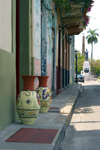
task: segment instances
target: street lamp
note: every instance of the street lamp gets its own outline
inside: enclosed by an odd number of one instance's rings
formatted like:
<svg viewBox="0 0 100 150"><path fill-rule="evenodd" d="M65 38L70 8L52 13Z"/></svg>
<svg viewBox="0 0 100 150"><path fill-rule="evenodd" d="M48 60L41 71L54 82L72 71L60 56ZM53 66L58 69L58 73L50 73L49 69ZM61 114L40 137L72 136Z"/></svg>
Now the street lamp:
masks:
<svg viewBox="0 0 100 150"><path fill-rule="evenodd" d="M77 50L75 50L76 60L76 84L77 82Z"/></svg>

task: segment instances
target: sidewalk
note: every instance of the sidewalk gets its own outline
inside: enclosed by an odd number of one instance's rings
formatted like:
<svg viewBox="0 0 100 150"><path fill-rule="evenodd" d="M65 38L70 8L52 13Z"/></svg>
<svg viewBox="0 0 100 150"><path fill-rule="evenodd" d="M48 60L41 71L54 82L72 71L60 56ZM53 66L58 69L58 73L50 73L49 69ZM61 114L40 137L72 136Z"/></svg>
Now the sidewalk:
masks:
<svg viewBox="0 0 100 150"><path fill-rule="evenodd" d="M74 85L69 87L60 94L53 98L53 100L50 108L48 113L46 114L40 113L37 118L34 124L32 125L24 125L19 122L21 121L12 124L5 128L4 130L0 131L0 150L59 150L60 145L62 140L63 140L66 129L66 127L68 124L70 120L75 103L79 92L80 92L81 88L81 84L74 84ZM27 142L7 142L6 140L18 131L21 133L18 136L16 133L17 140L21 140L20 139L25 129L23 140ZM35 140L32 142L33 138ZM27 133L26 131L27 128Z"/></svg>

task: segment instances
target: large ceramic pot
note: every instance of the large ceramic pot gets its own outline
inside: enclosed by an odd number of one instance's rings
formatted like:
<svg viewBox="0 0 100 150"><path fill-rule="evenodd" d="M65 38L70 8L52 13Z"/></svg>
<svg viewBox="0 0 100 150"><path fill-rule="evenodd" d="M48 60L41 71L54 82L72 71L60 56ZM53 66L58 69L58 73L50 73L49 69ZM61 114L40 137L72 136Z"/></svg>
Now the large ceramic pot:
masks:
<svg viewBox="0 0 100 150"><path fill-rule="evenodd" d="M40 100L40 113L47 113L51 104L52 100L52 94L50 90L47 86L47 80L49 76L37 76L39 80L39 86L35 91L39 94Z"/></svg>
<svg viewBox="0 0 100 150"><path fill-rule="evenodd" d="M34 81L36 77L37 76L27 75L22 75L23 80L24 84L24 86L23 91L20 92L18 96L17 103L17 112L20 119L23 124L33 124L35 121L39 113L40 107L40 100L38 95L36 91L34 91Z"/></svg>

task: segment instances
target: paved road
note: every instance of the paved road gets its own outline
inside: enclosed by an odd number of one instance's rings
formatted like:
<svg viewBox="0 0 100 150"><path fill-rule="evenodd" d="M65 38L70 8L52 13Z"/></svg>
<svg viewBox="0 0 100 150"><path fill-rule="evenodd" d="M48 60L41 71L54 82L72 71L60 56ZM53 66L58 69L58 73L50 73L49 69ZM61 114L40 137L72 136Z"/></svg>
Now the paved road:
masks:
<svg viewBox="0 0 100 150"><path fill-rule="evenodd" d="M100 82L86 82L82 84L82 91L79 95L77 101L72 118L70 123L66 130L65 138L64 139L62 143L61 148L60 150L100 150Z"/></svg>

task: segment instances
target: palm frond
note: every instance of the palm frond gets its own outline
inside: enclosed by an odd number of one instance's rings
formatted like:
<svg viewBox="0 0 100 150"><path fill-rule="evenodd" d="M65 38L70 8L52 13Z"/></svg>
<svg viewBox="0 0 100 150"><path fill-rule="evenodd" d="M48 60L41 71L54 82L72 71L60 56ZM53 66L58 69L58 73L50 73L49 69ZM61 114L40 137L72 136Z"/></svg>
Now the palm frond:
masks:
<svg viewBox="0 0 100 150"><path fill-rule="evenodd" d="M98 32L97 34L96 32L96 36L99 36Z"/></svg>
<svg viewBox="0 0 100 150"><path fill-rule="evenodd" d="M86 39L90 38L91 36L92 35L88 35L87 37L86 35Z"/></svg>
<svg viewBox="0 0 100 150"><path fill-rule="evenodd" d="M87 39L89 45L90 44L92 43L92 38L91 37Z"/></svg>

